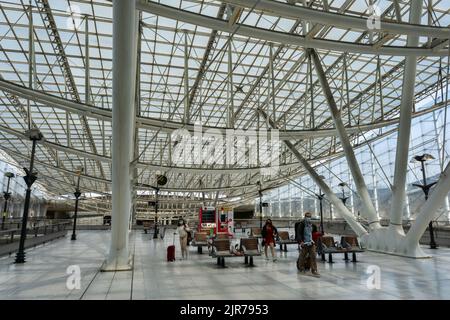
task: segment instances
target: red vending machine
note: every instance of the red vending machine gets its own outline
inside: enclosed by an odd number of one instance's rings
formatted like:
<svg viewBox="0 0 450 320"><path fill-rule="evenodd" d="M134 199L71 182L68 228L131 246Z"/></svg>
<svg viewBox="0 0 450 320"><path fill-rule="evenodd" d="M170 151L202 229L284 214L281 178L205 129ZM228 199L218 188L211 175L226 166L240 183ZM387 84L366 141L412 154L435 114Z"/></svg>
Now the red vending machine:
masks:
<svg viewBox="0 0 450 320"><path fill-rule="evenodd" d="M205 231L212 235L216 233L216 209L213 207L200 207L199 214L199 218L198 231Z"/></svg>

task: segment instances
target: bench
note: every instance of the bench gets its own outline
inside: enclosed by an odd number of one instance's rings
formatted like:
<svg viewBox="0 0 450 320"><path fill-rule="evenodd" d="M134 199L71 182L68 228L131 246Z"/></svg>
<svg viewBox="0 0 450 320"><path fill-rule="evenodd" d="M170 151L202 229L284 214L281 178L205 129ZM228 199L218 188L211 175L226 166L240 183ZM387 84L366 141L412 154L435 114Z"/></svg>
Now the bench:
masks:
<svg viewBox="0 0 450 320"><path fill-rule="evenodd" d="M208 233L204 232L197 232L196 234L195 232L194 238L191 243L192 246L197 246L197 250L199 254L202 254L202 247L204 246L208 246Z"/></svg>
<svg viewBox="0 0 450 320"><path fill-rule="evenodd" d="M256 238L241 238L240 245L241 251L243 251L245 259L245 264L248 264L249 266L253 266L253 257L256 256L261 256L261 253L259 249L258 239Z"/></svg>
<svg viewBox="0 0 450 320"><path fill-rule="evenodd" d="M148 230L152 228L153 224L151 221L145 220L147 221L143 221L143 228L146 235L148 231Z"/></svg>
<svg viewBox="0 0 450 320"><path fill-rule="evenodd" d="M280 245L280 250L285 252L289 251L287 249L287 244L298 244L298 242L296 240L292 239L290 239L288 231L282 231L278 232L279 239L276 243ZM283 250L283 246L284 246L284 250Z"/></svg>
<svg viewBox="0 0 450 320"><path fill-rule="evenodd" d="M321 253L322 261L326 261L325 254L328 254L328 262L333 264L332 254L343 253L345 257L344 260L348 262L348 253L351 252L352 254L352 262L357 262L356 257L356 252L365 252L360 247L355 245L354 247L346 245L346 246L337 247L333 237L331 236L321 236L318 242L320 253ZM356 238L352 236L346 236L341 238L341 244L344 238L350 241L345 243L357 244L357 239L349 240L351 239L346 237L351 237Z"/></svg>
<svg viewBox="0 0 450 320"><path fill-rule="evenodd" d="M216 235L215 239L220 240L230 239L230 236L229 238L228 233L221 232L217 232L219 233L216 233Z"/></svg>
<svg viewBox="0 0 450 320"><path fill-rule="evenodd" d="M345 258L344 260L348 261L348 252L352 252L352 262L357 262L356 255L356 253L360 252L364 252L366 250L363 250L359 244L357 237L352 235L345 235L341 237L341 245L342 247L347 249L347 252L345 252Z"/></svg>
<svg viewBox="0 0 450 320"><path fill-rule="evenodd" d="M230 240L228 239L214 239L213 243L212 244L212 250L211 255L213 258L217 258L217 264L223 266L221 267L225 267L225 258L228 257L236 257L236 255L232 254L230 246Z"/></svg>
<svg viewBox="0 0 450 320"><path fill-rule="evenodd" d="M251 228L251 237L257 238L261 238L262 236L261 232L261 228Z"/></svg>

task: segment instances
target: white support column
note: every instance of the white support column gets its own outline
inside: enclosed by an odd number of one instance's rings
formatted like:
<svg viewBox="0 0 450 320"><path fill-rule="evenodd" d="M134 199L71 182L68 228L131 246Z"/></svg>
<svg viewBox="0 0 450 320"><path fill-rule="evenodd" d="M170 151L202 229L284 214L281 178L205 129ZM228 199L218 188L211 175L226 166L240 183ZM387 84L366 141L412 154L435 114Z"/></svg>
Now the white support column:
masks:
<svg viewBox="0 0 450 320"><path fill-rule="evenodd" d="M349 169L350 168L347 168L347 172L348 178L347 177L349 193L348 198L350 204L349 205L349 210L353 215L358 216L356 215L355 215L354 200L353 181L351 173Z"/></svg>
<svg viewBox="0 0 450 320"><path fill-rule="evenodd" d="M359 195L363 204L364 212L362 212L362 216L368 218L370 228L375 229L380 227L379 221L377 218L376 212L367 189L364 179L357 161L352 147L341 118L341 114L337 106L328 83L327 79L317 52L313 49L308 49L308 53L311 55L315 68L318 77L324 94L326 98L337 131L350 169Z"/></svg>
<svg viewBox="0 0 450 320"><path fill-rule="evenodd" d="M338 198L325 182L321 179L317 172L314 169L307 161L298 151L290 141L284 139L284 142L308 173L313 180L321 189L328 199L335 207L339 212L342 218L344 218L352 229L353 229L358 236L367 236L368 234L366 230L355 219L355 218L344 205L342 201ZM258 110L264 118L268 120L272 128L276 128L274 123L267 115L263 110Z"/></svg>
<svg viewBox="0 0 450 320"><path fill-rule="evenodd" d="M280 188L277 189L278 193L277 191L278 199L278 216L281 217L282 217L281 210L282 212L281 196L280 192Z"/></svg>
<svg viewBox="0 0 450 320"><path fill-rule="evenodd" d="M436 213L436 212L442 205L450 190L450 162L444 171L441 175L439 180L436 186L431 194L429 199L427 200L417 216L416 220L409 231L406 236L406 243L405 252L408 250L413 250L417 245L424 232L425 232L429 223Z"/></svg>
<svg viewBox="0 0 450 320"><path fill-rule="evenodd" d="M128 241L129 232L128 227L132 204L131 193L131 179L130 164L133 154L134 115L137 50L137 12L135 8L135 1L127 1L113 0L113 108L112 129L113 133L112 146L112 209L111 242L109 255L102 267L102 271L132 270L132 260L129 254Z"/></svg>
<svg viewBox="0 0 450 320"><path fill-rule="evenodd" d="M380 218L379 207L378 197L378 193L377 186L378 188L378 183L376 175L376 168L374 162L374 156L372 152L371 154L371 164L372 174L374 193L374 199L375 209L377 213L378 218Z"/></svg>
<svg viewBox="0 0 450 320"><path fill-rule="evenodd" d="M395 167L392 202L390 214L390 223L389 227L399 234L404 236L404 231L402 225L402 219L403 209L405 202L405 188L410 140L411 120L414 98L415 81L416 77L417 57L413 55L406 57L404 70L402 92L400 111L400 120L398 132ZM410 7L410 17L409 22L413 24L420 24L421 20L423 0L412 0ZM418 47L419 43L419 36L408 35L407 47Z"/></svg>
<svg viewBox="0 0 450 320"><path fill-rule="evenodd" d="M436 113L434 110L432 114L433 116L433 123L435 135L435 138L437 142L437 146L439 157L440 172L441 171L443 171L444 165L444 160L442 156L441 158L441 154L445 155L444 139L440 135L437 128L438 118L436 117ZM445 197L444 202L444 215L446 219L446 221L449 221L450 208L450 204L448 198L449 197ZM443 121L443 126L447 125Z"/></svg>
<svg viewBox="0 0 450 320"><path fill-rule="evenodd" d="M85 103L89 105L91 100L90 97L90 65L89 44L89 18L87 14L85 17Z"/></svg>
<svg viewBox="0 0 450 320"><path fill-rule="evenodd" d="M233 73L232 75L233 70L232 49L232 40L231 33L229 37L228 52L228 87L227 94L228 98L227 111L227 127L230 128L234 128L234 101L233 90L234 92L233 83Z"/></svg>
<svg viewBox="0 0 450 320"><path fill-rule="evenodd" d="M303 190L300 190L299 194L300 202L300 217L302 217L304 212L304 194ZM300 185L302 184L302 180L300 177Z"/></svg>
<svg viewBox="0 0 450 320"><path fill-rule="evenodd" d="M106 143L105 139L106 141L105 128L105 122L106 121L102 120L101 124L102 130L101 128L102 138L102 151L103 156L106 156Z"/></svg>
<svg viewBox="0 0 450 320"><path fill-rule="evenodd" d="M405 207L404 207L406 212L406 216L408 220L410 219L411 215L410 205L409 200L409 196L407 192L407 188L405 185ZM403 219L403 214L402 216L402 221Z"/></svg>
<svg viewBox="0 0 450 320"><path fill-rule="evenodd" d="M317 216L318 208L318 203L317 199L318 201L317 197L314 197L314 216Z"/></svg>
<svg viewBox="0 0 450 320"><path fill-rule="evenodd" d="M188 37L187 32L188 31L184 30L184 62L184 96L185 94L184 101L184 120L183 118L184 123L189 123L190 121L190 115L189 94L189 68L188 61L189 57L188 48Z"/></svg>
<svg viewBox="0 0 450 320"><path fill-rule="evenodd" d="M34 90L34 78L36 77L35 60L34 40L33 19L33 15L32 6L30 0L29 13L29 58L28 56L29 62L29 88ZM32 129L32 119L31 104L29 98L27 101L27 110L28 120L27 118L28 124L27 122L28 129Z"/></svg>
<svg viewBox="0 0 450 320"><path fill-rule="evenodd" d="M292 218L292 188L290 183L288 186L288 195L289 199L288 197L289 205L289 217Z"/></svg>
<svg viewBox="0 0 450 320"><path fill-rule="evenodd" d="M274 64L273 49L273 43L270 43L269 52L269 74L268 95L268 101L270 101L272 105L272 118L274 119L278 118L276 116L275 93L274 76L273 62ZM269 107L267 110L269 111Z"/></svg>
<svg viewBox="0 0 450 320"><path fill-rule="evenodd" d="M71 133L70 120L70 116L69 111L66 111L66 124L67 142L67 146L70 147L72 146L71 139Z"/></svg>

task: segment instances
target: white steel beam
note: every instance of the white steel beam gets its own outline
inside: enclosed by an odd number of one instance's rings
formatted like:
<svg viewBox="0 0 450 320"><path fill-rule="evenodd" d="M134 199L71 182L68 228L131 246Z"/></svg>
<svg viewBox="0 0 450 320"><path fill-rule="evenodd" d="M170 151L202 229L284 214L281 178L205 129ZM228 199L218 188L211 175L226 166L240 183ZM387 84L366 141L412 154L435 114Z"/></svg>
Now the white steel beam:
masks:
<svg viewBox="0 0 450 320"><path fill-rule="evenodd" d="M411 123L414 99L415 82L416 76L417 60L417 56L410 56L406 58L404 71L400 111L400 120L398 132L393 188L392 203L390 213L390 228L394 229L398 234L403 235L404 231L402 225L402 218L405 201L405 188L407 169L410 139ZM410 23L419 23L422 15L422 10L423 0L411 0L410 11ZM419 36L408 36L408 46L417 47L419 43Z"/></svg>
<svg viewBox="0 0 450 320"><path fill-rule="evenodd" d="M236 24L230 27L227 21L204 15L153 2L145 2L142 0L136 3L137 9L171 19L177 20L207 28L240 35L247 37L260 39L275 43L279 43L288 45L337 51L366 54L401 56L447 56L447 50L436 50L425 48L412 47L384 46L378 48L370 45L321 39L307 39L303 36L268 30L241 24ZM444 39L448 38L447 30L440 31L446 35Z"/></svg>
<svg viewBox="0 0 450 320"><path fill-rule="evenodd" d="M407 246L414 247L419 241L426 229L429 223L435 215L437 210L443 205L444 201L448 194L450 190L450 162L442 173L438 182L431 194L429 199L425 203L421 209L414 223L408 232L406 236Z"/></svg>
<svg viewBox="0 0 450 320"><path fill-rule="evenodd" d="M321 189L330 201L335 207L339 212L342 217L346 220L349 225L355 232L359 237L364 236L368 234L366 230L362 227L360 223L356 221L352 213L347 209L343 203L334 193L330 188L323 180L315 170L308 162L298 151L290 141L286 140L284 142L286 145L298 160L313 180ZM267 120L272 128L277 128L273 120L269 118L263 110L259 109L259 111L263 117Z"/></svg>
<svg viewBox="0 0 450 320"><path fill-rule="evenodd" d="M113 107L112 130L113 134L112 143L112 210L111 241L109 255L102 267L103 271L132 270L132 260L129 254L128 242L129 228L129 219L131 211L131 181L130 164L133 154L134 116L137 49L137 13L134 1L113 0Z"/></svg>
<svg viewBox="0 0 450 320"><path fill-rule="evenodd" d="M372 202L360 168L357 161L347 133L341 118L341 113L337 106L330 88L318 54L314 49L308 49L308 52L311 56L315 67L316 73L320 81L321 86L333 119L340 139L341 145L343 149L357 189L365 210L362 213L363 216L368 218L370 228L380 228L379 220Z"/></svg>
<svg viewBox="0 0 450 320"><path fill-rule="evenodd" d="M307 7L293 5L277 1L267 0L224 0L224 2L248 8L251 8L275 15L287 18L299 19L336 27L361 30L362 31L367 31L367 17L360 17L318 10ZM449 28L436 27L425 25L421 25L420 21L407 23L385 21L381 20L380 32L384 32L392 34L419 36L425 36L443 39L449 39ZM396 11L399 9L398 2L394 1L396 7Z"/></svg>
<svg viewBox="0 0 450 320"><path fill-rule="evenodd" d="M188 46L188 36L186 31L184 31L184 113L183 122L186 124L190 122L190 110L189 89L189 66L188 62L189 57Z"/></svg>
<svg viewBox="0 0 450 320"><path fill-rule="evenodd" d="M0 89L18 96L59 109L101 120L110 121L112 114L111 110L100 108L51 95L41 91L33 90L0 78ZM136 125L140 128L151 130L160 130L164 132L171 132L182 127L192 133L194 132L194 125L190 124L185 125L175 122L137 116ZM333 128L329 129L305 130L292 130L280 131L280 139L299 139L311 137L328 137L337 135L336 129ZM346 128L348 134L353 134L380 128L398 123L400 118L396 118L368 124L363 124ZM446 102L439 102L434 106L414 113L414 118L439 109L445 107ZM204 132L210 129L214 129L219 130L224 136L226 133L226 128L222 128L203 126Z"/></svg>

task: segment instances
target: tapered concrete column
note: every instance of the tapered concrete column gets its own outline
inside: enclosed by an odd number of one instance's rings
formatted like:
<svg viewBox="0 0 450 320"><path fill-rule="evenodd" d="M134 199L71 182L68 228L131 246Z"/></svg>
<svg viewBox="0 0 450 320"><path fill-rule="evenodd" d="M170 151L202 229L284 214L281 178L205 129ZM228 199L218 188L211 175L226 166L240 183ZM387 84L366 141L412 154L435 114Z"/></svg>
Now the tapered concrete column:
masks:
<svg viewBox="0 0 450 320"><path fill-rule="evenodd" d="M109 255L102 267L102 271L130 270L132 267L128 249L129 221L132 203L131 192L131 179L130 164L132 160L133 152L134 118L137 47L136 33L137 29L137 12L135 8L135 1L113 0L113 87L112 142L112 207L111 242Z"/></svg>
<svg viewBox="0 0 450 320"><path fill-rule="evenodd" d="M370 228L379 228L380 226L378 218L362 174L358 164L352 147L341 117L341 113L338 108L335 101L328 83L327 79L317 52L313 49L308 49L308 53L311 55L317 75L321 84L322 90L325 96L337 131L350 169L359 195L362 201L364 208L363 212L361 212L362 216L368 218Z"/></svg>
<svg viewBox="0 0 450 320"><path fill-rule="evenodd" d="M406 245L404 249L406 251L416 247L420 239L427 228L429 223L436 213L437 210L444 205L445 198L446 198L450 190L450 163L449 163L443 173L442 173L438 182L431 194L428 200L427 200L417 216L416 220L408 232L406 236Z"/></svg>
<svg viewBox="0 0 450 320"><path fill-rule="evenodd" d="M393 190L392 204L390 214L390 228L403 236L404 232L402 225L402 219L403 209L405 202L405 187L408 159L409 146L410 142L411 119L414 100L415 78L416 76L417 56L408 56L406 59L403 78L402 95L401 100L399 129L397 142L395 168ZM409 22L413 24L420 24L421 20L423 0L412 0L411 3ZM419 37L409 34L407 42L407 47L418 47L419 43Z"/></svg>

